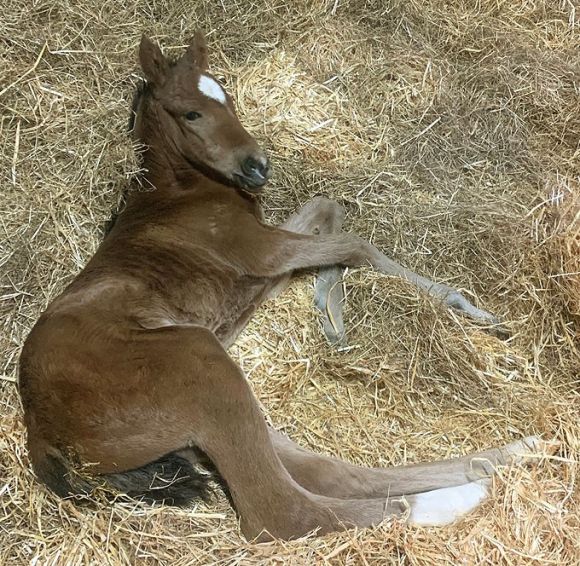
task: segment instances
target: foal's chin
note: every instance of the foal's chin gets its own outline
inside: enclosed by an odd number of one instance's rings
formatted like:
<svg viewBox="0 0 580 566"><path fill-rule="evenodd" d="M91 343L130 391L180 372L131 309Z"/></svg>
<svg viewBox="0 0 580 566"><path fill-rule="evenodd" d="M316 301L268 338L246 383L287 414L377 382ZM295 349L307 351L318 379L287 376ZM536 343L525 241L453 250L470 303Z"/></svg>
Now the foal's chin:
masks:
<svg viewBox="0 0 580 566"><path fill-rule="evenodd" d="M257 195L262 193L267 183L267 181L261 184L254 184L248 181L244 178L239 175L235 174L231 182L238 188L252 195Z"/></svg>

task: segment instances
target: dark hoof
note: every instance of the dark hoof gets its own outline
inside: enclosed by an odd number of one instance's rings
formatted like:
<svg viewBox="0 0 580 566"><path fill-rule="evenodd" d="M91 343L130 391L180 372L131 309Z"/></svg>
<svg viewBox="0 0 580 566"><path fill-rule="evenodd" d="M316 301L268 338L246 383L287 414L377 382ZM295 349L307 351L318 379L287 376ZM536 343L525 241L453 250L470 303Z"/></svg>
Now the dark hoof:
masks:
<svg viewBox="0 0 580 566"><path fill-rule="evenodd" d="M347 346L343 318L343 312L344 294L341 282L342 278L342 268L333 265L333 267L321 268L316 281L314 301L317 308L321 311L321 315L324 333L327 339L332 346L339 348Z"/></svg>
<svg viewBox="0 0 580 566"><path fill-rule="evenodd" d="M487 327L485 330L491 334L499 339L503 340L507 340L511 335L510 329L498 321L491 326Z"/></svg>

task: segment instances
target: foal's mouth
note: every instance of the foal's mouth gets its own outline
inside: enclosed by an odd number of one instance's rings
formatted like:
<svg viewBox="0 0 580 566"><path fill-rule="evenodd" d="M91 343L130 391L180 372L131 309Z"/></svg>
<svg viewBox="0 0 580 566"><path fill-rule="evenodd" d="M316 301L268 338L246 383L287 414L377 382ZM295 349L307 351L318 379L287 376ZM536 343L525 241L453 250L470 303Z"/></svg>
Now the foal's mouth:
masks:
<svg viewBox="0 0 580 566"><path fill-rule="evenodd" d="M267 176L262 176L259 178L255 176L251 177L238 173L234 173L233 178L234 182L241 188L251 193L258 193L262 191L269 179L269 175Z"/></svg>
<svg viewBox="0 0 580 566"><path fill-rule="evenodd" d="M239 169L234 172L234 178L241 187L251 192L258 192L268 181L271 175L271 170L268 158L260 152L249 155L241 161Z"/></svg>

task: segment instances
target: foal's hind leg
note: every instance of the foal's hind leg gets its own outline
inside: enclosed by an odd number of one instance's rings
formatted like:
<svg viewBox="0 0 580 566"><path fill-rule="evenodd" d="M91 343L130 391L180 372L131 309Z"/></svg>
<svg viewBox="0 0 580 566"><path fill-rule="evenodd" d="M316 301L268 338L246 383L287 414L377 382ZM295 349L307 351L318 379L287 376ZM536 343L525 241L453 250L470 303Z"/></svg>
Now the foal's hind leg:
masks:
<svg viewBox="0 0 580 566"><path fill-rule="evenodd" d="M477 508L488 496L496 466L524 462L540 455L553 453L557 447L556 443L543 443L536 437L529 437L498 449L494 449L451 460L389 468L363 468L332 458L315 454L303 449L278 432L271 430L271 436L278 455L294 479L309 491L336 498L390 498L394 502L400 501L408 506L408 523L425 526L435 526L449 524Z"/></svg>
<svg viewBox="0 0 580 566"><path fill-rule="evenodd" d="M407 495L456 486L491 477L494 473L496 466L517 463L546 451L550 451L554 446L542 442L536 437L530 437L512 443L500 448L492 449L462 457L440 461L387 468L367 468L358 466L330 457L314 453L303 448L278 431L271 429L270 434L278 455L286 468L297 482L310 491L328 496L342 498L368 498Z"/></svg>
<svg viewBox="0 0 580 566"><path fill-rule="evenodd" d="M133 401L129 414L121 395L110 400L110 410L122 417L116 430L116 441L112 446L109 433L98 439L92 439L93 446L106 450L111 469L101 466L101 472L124 471L113 467L130 450L132 467L139 467L164 454L183 450L189 446L196 446L208 456L227 485L240 518L244 535L256 538L264 529L277 538L296 538L318 528L325 532L356 526L363 527L378 524L387 516L400 515L406 510L403 502L380 499L337 499L311 493L294 480L283 465L272 443L267 426L247 381L242 372L228 356L213 334L204 329L192 327L167 327L136 336L132 342L133 354L138 356L143 370L134 375L129 372L126 379L136 381L148 393L140 397L138 408Z"/></svg>

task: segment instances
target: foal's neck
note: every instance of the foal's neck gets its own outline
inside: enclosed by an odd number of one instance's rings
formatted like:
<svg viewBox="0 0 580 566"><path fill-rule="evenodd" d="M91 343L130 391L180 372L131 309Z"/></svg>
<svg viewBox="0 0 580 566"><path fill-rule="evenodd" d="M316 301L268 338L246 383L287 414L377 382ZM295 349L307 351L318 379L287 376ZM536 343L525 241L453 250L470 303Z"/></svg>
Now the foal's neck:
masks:
<svg viewBox="0 0 580 566"><path fill-rule="evenodd" d="M154 187L157 194L166 198L172 194L176 195L185 192L193 193L197 191L206 192L208 187L220 187L233 195L237 194L242 199L248 201L255 201L254 197L227 184L219 179L218 175L205 170L203 166L192 163L175 150L174 145L162 135L153 131L147 135L143 136L140 140L145 146L142 156L142 181L145 186Z"/></svg>
<svg viewBox="0 0 580 566"><path fill-rule="evenodd" d="M143 133L147 134L139 140L145 147L141 155L143 172L142 177L146 184L161 192L174 191L193 186L203 181L204 175L192 165L172 147L171 143L165 140L163 136L150 127Z"/></svg>

